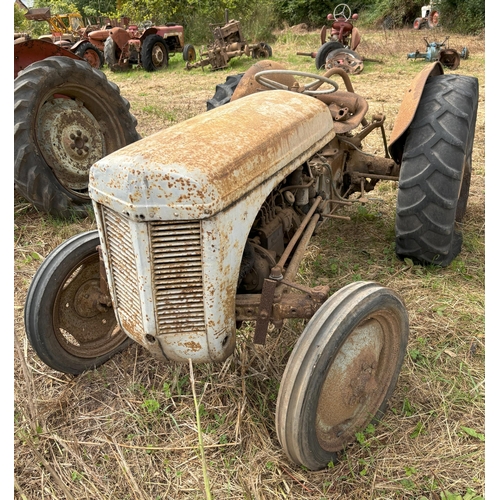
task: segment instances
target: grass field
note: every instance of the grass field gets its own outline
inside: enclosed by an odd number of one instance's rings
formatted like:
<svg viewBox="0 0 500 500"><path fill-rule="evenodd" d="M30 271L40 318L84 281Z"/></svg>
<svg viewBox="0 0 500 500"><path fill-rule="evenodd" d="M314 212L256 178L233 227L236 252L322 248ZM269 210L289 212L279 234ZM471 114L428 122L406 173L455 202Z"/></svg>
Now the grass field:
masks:
<svg viewBox="0 0 500 500"><path fill-rule="evenodd" d="M350 220L323 224L309 247L299 274L302 282L310 285L329 284L334 291L356 280L374 280L399 292L407 305L410 322L410 340L397 387L381 425L364 430L336 464L315 473L291 464L279 446L274 421L277 394L286 360L304 326L302 321L287 322L281 330L271 330L265 349L252 343L253 325L247 324L239 332L235 353L221 365L195 365L191 375L189 365L160 363L136 343L96 370L74 377L50 369L36 357L24 333L23 312L26 291L39 265L52 249L74 234L97 228L93 216L79 220L61 221L37 212L22 197L14 196L14 474L16 499L74 500L231 499L259 500L284 499L425 499L472 500L485 494L485 39L450 35L449 46L459 51L467 45L470 55L455 72L479 78L480 97L473 156L473 170L467 214L462 225L464 242L461 254L447 268L425 267L398 260L394 252L394 222L397 185L382 183L370 196L370 203L344 209ZM254 61L245 57L232 60L229 68L221 71L185 70L181 55L176 55L165 71L150 73L135 69L126 73L103 72L118 85L138 121L138 132L144 137L206 111L206 102L227 76L247 70ZM369 101L368 115L384 113L389 137L402 98L413 77L428 63L423 60L407 60L407 53L426 50L424 39L441 42L447 34L441 31L364 31L358 51L367 61L362 73L351 77L355 91ZM319 34L288 29L272 40L273 58L291 69L317 73L312 58L296 55L297 51L311 52L318 49ZM366 151L383 155L381 135L373 132L365 143ZM203 450L199 447L198 430L203 435ZM210 153L200 144L199 155Z"/></svg>

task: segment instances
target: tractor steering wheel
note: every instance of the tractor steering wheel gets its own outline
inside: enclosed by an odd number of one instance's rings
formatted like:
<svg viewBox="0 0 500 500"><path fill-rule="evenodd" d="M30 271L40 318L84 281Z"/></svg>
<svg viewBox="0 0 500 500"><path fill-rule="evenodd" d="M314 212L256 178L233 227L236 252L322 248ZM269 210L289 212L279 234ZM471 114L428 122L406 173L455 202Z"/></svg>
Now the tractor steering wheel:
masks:
<svg viewBox="0 0 500 500"><path fill-rule="evenodd" d="M280 75L278 74L297 76L316 79L314 81L304 86L301 93L312 96L332 93L338 91L338 84L334 81L321 75L291 70L267 70L259 72L255 74L255 79L259 84L271 89L284 90L292 90L288 86L267 78L264 75ZM332 86L332 88L321 90L314 90L323 83L326 83Z"/></svg>
<svg viewBox="0 0 500 500"><path fill-rule="evenodd" d="M333 14L334 19L337 21L341 18L345 19L346 21L350 19L351 17L351 11L350 7L346 4L340 4L335 7Z"/></svg>

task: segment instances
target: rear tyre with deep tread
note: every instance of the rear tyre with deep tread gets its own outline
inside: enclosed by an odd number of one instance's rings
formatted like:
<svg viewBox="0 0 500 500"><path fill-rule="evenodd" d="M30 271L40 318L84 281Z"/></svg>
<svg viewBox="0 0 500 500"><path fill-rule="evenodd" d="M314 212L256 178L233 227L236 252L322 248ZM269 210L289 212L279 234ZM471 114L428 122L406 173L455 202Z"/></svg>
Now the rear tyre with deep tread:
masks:
<svg viewBox="0 0 500 500"><path fill-rule="evenodd" d="M87 215L91 205L88 193L88 178L90 167L101 158L139 139L136 129L137 121L130 111L130 104L120 95L120 91L115 83L108 81L103 72L92 68L84 61L57 56L33 63L20 73L14 82L14 149L15 153L14 180L17 191L38 209L57 217L68 218L75 215Z"/></svg>
<svg viewBox="0 0 500 500"><path fill-rule="evenodd" d="M472 167L472 154L478 103L478 80L474 77L458 75L439 75L431 78L427 81L415 116L408 130L402 158L396 212L396 253L401 259L408 257L419 263L446 266L461 252L462 235L455 224L464 218L468 198Z"/></svg>
<svg viewBox="0 0 500 500"><path fill-rule="evenodd" d="M141 50L141 62L143 67L146 71L151 72L167 67L168 63L168 48L163 38L159 35L154 34L147 36L142 45Z"/></svg>
<svg viewBox="0 0 500 500"><path fill-rule="evenodd" d="M231 99L236 88L244 74L245 73L241 73L237 75L232 75L227 77L225 83L216 85L216 90L214 95L211 99L207 101L207 111L228 103Z"/></svg>

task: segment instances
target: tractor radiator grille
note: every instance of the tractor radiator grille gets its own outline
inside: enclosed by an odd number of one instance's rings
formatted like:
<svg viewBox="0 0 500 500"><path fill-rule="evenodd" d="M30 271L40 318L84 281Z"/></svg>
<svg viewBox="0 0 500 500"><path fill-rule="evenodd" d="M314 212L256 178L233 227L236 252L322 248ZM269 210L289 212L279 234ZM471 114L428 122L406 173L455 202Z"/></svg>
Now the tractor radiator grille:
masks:
<svg viewBox="0 0 500 500"><path fill-rule="evenodd" d="M150 222L151 249L154 272L153 277L157 324L158 334L204 332L205 326L203 292L203 278L201 256L201 245L200 222Z"/></svg>
<svg viewBox="0 0 500 500"><path fill-rule="evenodd" d="M139 336L143 329L137 270L135 254L133 248L129 220L108 209L102 208L103 218L106 229L108 249L119 315L124 328L132 335L137 331Z"/></svg>
<svg viewBox="0 0 500 500"><path fill-rule="evenodd" d="M140 341L144 333L141 297L139 293L140 283L152 282L153 290L146 294L153 297L156 322L156 335L180 333L205 333L205 323L203 293L200 222L167 222L163 221L142 223L147 224L152 265L152 276L145 280L140 277L141 272L138 268L131 233L131 224L136 224L112 210L102 207L103 220L106 231L106 238L120 320L127 333Z"/></svg>

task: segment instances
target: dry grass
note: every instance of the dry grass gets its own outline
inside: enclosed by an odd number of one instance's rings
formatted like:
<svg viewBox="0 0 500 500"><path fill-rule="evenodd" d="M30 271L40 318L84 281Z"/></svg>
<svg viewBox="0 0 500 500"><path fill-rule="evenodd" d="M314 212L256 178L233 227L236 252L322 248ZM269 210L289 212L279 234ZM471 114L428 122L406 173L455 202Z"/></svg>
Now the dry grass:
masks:
<svg viewBox="0 0 500 500"><path fill-rule="evenodd" d="M460 50L467 44L471 57L461 63L458 73L477 76L480 82L480 103L473 160L474 166L468 212L463 225L465 248L448 269L424 268L396 260L393 249L396 187L385 185L375 192L366 208L355 206L347 210L353 221L324 224L316 235L301 269L301 279L310 284L329 283L335 290L357 279L376 280L402 293L410 315L410 339L407 356L388 413L373 433L370 429L348 449L337 466L313 473L289 463L279 445L274 426L275 404L281 376L290 352L303 326L300 321L288 323L281 331L272 331L265 349L252 344L252 325L241 328L235 353L223 364L194 366L191 378L189 365L166 365L153 359L141 346L135 344L96 370L74 378L48 369L34 354L24 335L23 308L27 288L42 258L69 236L96 227L92 219L60 222L38 213L21 199L15 199L14 296L15 357L14 362L14 459L15 499L115 500L188 499L233 499L455 499L469 490L485 495L484 450L485 415L484 410L484 249L485 199L484 110L484 39L450 36L450 47ZM229 71L185 71L178 55L165 72L150 74L140 71L106 75L118 84L138 121L138 131L145 136L205 111L205 101L213 95L216 84L252 65L249 59L232 60ZM383 61L365 63L365 72L352 78L355 90L369 101L370 113L385 112L390 133L402 96L411 79L427 62L406 60L406 53L425 50L424 35L431 41L444 40L444 34L432 31L365 32L359 50L364 57ZM273 45L274 58L291 68L315 73L313 59L294 55L297 50L317 50L318 33L297 35L292 30L281 34ZM366 149L380 154L380 137L373 133ZM200 423L198 428L193 388L196 392ZM203 437L203 458L199 446L199 427ZM206 154L202 144L194 154Z"/></svg>

